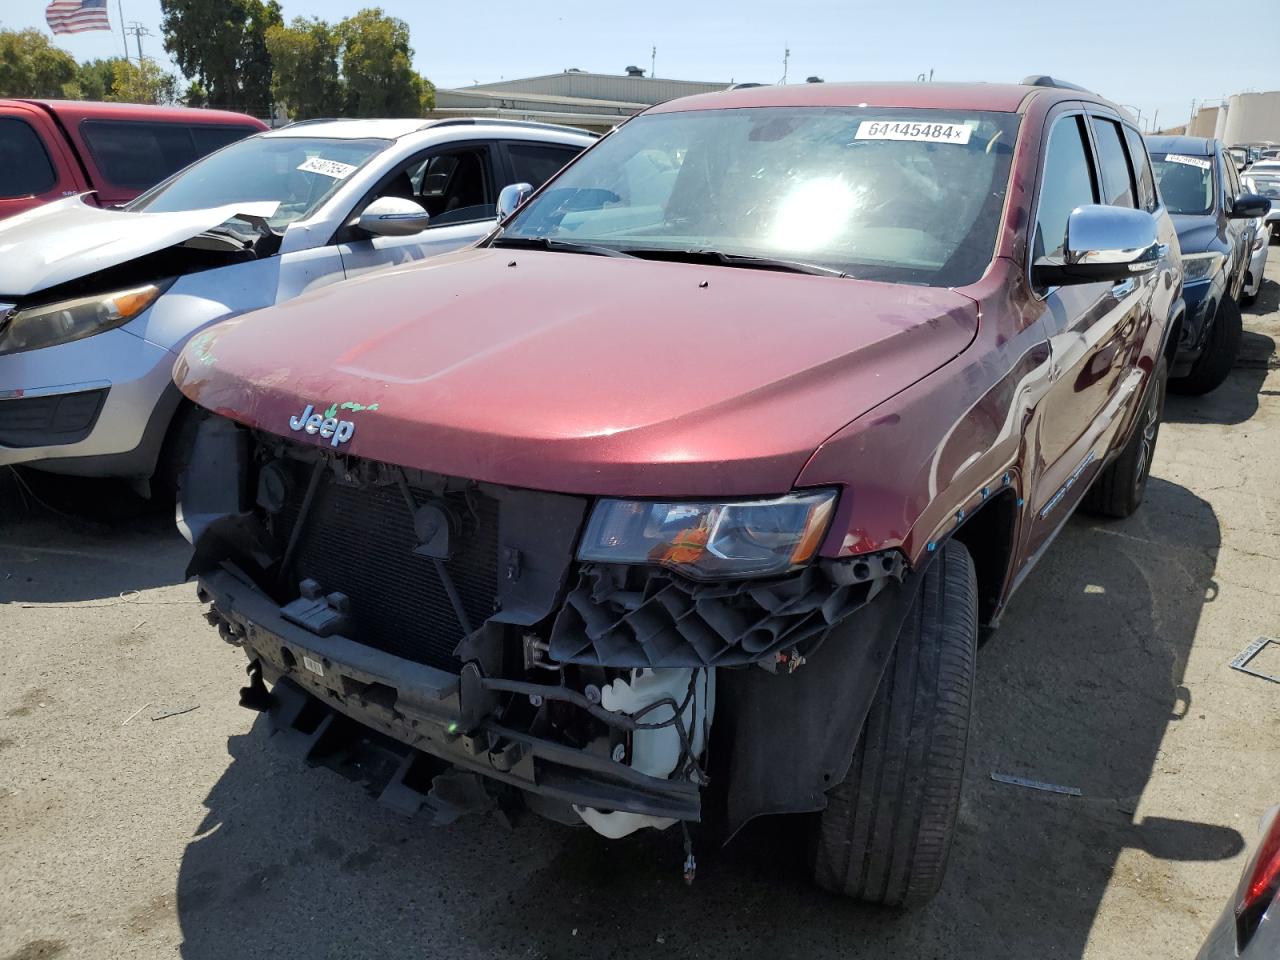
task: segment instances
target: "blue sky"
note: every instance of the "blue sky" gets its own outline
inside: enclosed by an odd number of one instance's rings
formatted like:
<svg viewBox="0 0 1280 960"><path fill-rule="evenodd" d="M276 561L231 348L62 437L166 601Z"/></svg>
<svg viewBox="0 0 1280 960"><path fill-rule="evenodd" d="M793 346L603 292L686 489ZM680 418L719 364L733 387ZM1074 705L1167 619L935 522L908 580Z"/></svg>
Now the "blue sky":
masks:
<svg viewBox="0 0 1280 960"><path fill-rule="evenodd" d="M443 87L555 72L571 67L618 74L630 63L649 69L651 46L657 46L657 75L688 79L775 82L781 78L784 45L791 49L789 79L911 79L932 69L937 80L1012 80L1036 71L1062 76L1143 111L1144 124L1157 109L1160 126L1186 121L1193 101L1213 101L1235 92L1280 88L1275 58L1280 22L1265 17L1250 25L1245 10L1265 8L1277 0L1228 4L1241 18L1234 24L1204 0L1162 0L1153 4L1116 0L910 0L906 2L737 0L731 3L652 0L619 4L573 0L513 2L490 0L481 21L474 5L387 0L382 9L409 22L417 69ZM80 60L121 53L117 0L108 0L115 32L58 37L56 41ZM155 36L143 38L144 54L162 57L159 0L123 0L125 21L142 21ZM350 0L282 0L285 18L309 14L336 21L359 7ZM0 27L44 27L44 0L2 0ZM1220 40L1216 52L1205 43Z"/></svg>

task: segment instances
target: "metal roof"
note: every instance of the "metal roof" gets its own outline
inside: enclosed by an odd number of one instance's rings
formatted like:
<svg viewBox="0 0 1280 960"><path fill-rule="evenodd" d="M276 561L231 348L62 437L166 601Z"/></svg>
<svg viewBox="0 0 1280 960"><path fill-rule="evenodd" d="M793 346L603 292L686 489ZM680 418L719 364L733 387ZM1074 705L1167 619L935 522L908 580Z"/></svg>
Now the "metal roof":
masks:
<svg viewBox="0 0 1280 960"><path fill-rule="evenodd" d="M1185 136L1152 135L1145 137L1149 152L1160 153L1174 152L1192 156L1209 156L1213 154L1213 138Z"/></svg>

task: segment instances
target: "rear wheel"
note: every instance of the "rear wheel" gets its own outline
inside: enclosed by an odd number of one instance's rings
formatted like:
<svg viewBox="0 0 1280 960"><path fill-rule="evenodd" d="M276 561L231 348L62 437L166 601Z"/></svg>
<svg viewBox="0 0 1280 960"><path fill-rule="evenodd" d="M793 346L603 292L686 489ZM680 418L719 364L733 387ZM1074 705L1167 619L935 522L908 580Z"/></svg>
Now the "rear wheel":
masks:
<svg viewBox="0 0 1280 960"><path fill-rule="evenodd" d="M919 593L905 621L865 723L846 779L828 792L828 806L816 821L812 856L816 884L836 893L887 906L911 906L928 900L940 888L955 826L968 741L976 650L978 603L974 565L966 548L955 540L943 546L934 562L924 571Z"/></svg>
<svg viewBox="0 0 1280 960"><path fill-rule="evenodd" d="M1099 475L1081 503L1084 510L1100 515L1115 518L1124 518L1135 512L1143 500L1157 441L1162 416L1167 378L1167 368L1163 357L1158 363L1152 377L1132 435L1123 450Z"/></svg>
<svg viewBox="0 0 1280 960"><path fill-rule="evenodd" d="M1179 393L1197 395L1209 392L1223 383L1229 374L1235 361L1242 336L1242 316L1238 304L1225 293L1215 312L1204 353L1197 360L1189 374L1170 382L1170 388Z"/></svg>

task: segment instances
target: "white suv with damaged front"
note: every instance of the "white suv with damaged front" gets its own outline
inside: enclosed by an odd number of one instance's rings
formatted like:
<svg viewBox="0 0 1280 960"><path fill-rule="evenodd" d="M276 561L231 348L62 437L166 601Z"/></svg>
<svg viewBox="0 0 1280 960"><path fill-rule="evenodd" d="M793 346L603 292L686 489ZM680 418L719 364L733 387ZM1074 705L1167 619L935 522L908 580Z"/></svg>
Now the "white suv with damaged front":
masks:
<svg viewBox="0 0 1280 960"><path fill-rule="evenodd" d="M383 266L416 260L473 243L493 230L497 192L508 183L541 184L594 140L594 135L570 128L513 121L406 119L303 122L241 141L203 158L121 209L101 209L90 195L68 197L0 223L0 465L25 464L51 472L129 478L149 493L152 478L169 487L184 459L189 407L173 385L171 373L176 354L208 325Z"/></svg>

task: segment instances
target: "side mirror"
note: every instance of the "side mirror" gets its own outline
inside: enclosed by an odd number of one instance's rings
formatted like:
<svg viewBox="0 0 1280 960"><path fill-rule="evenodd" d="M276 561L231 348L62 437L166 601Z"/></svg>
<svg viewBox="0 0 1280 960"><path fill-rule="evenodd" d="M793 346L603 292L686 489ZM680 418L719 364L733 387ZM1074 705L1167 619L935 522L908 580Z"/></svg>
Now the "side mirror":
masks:
<svg viewBox="0 0 1280 960"><path fill-rule="evenodd" d="M1109 281L1117 282L1154 270L1168 252L1168 247L1158 241L1157 221L1151 213L1136 209L1099 205L1084 205L1073 210L1069 217L1065 249L1061 259L1042 257L1033 265L1033 278L1041 287Z"/></svg>
<svg viewBox="0 0 1280 960"><path fill-rule="evenodd" d="M1271 209L1272 203L1269 199L1253 193L1242 193L1235 198L1232 208L1228 214L1230 219L1248 219L1258 217L1266 217Z"/></svg>
<svg viewBox="0 0 1280 960"><path fill-rule="evenodd" d="M525 182L506 185L499 193L496 208L498 224L504 223L515 211L533 192L532 184Z"/></svg>
<svg viewBox="0 0 1280 960"><path fill-rule="evenodd" d="M356 226L376 236L409 236L419 233L427 227L430 215L422 206L413 201L397 197L381 197L369 204L359 216Z"/></svg>

